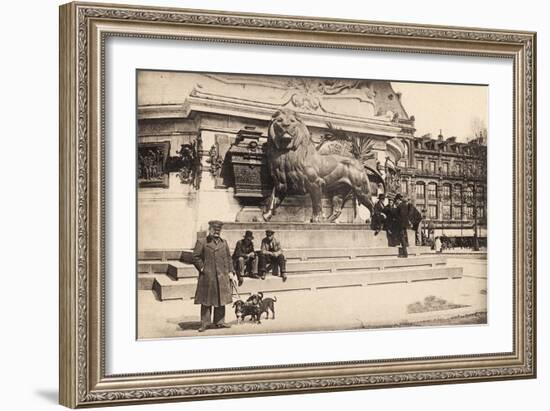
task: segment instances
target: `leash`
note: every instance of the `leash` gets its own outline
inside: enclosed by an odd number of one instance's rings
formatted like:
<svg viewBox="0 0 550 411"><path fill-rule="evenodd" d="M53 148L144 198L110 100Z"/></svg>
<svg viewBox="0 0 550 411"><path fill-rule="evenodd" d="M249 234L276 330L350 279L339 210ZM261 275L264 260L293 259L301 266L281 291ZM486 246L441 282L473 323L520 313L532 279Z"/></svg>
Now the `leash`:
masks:
<svg viewBox="0 0 550 411"><path fill-rule="evenodd" d="M238 299L241 300L242 300L242 299L237 289L237 287L233 281L231 281L231 283L232 287L237 295Z"/></svg>

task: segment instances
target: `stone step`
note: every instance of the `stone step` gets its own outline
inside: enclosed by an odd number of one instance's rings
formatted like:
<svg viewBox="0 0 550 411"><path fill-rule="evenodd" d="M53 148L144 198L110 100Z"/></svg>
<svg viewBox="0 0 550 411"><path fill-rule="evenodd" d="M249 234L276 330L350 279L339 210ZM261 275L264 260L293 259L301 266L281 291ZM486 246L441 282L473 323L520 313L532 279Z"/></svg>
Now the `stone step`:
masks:
<svg viewBox="0 0 550 411"><path fill-rule="evenodd" d="M269 275L265 280L247 278L239 289L239 294L242 298L259 291L269 294L285 292L306 290L311 291L322 289L361 286L366 286L376 284L423 281L445 279L456 279L462 277L462 267L436 267L431 268L400 270L354 271L352 272L322 273L295 275L289 275L288 280L283 283L281 278ZM153 285L153 289L160 300L183 299L189 299L194 297L196 286L196 279L185 279L175 280L166 275L156 275Z"/></svg>
<svg viewBox="0 0 550 411"><path fill-rule="evenodd" d="M397 258L393 256L381 258L348 258L314 259L302 260L296 259L287 261L287 273L303 274L319 272L333 272L359 270L383 270L389 268L431 267L446 264L446 258L441 255L429 255L427 256L411 256L408 258ZM166 274L175 279L195 278L198 274L194 266L177 261L161 262L151 261L138 263L138 273L142 274Z"/></svg>
<svg viewBox="0 0 550 411"><path fill-rule="evenodd" d="M339 258L360 258L390 256L396 256L400 253L397 247L378 247L374 248L358 247L348 247L344 248L301 248L285 249L285 256L287 261L296 260L328 259ZM193 258L193 250L188 250L178 251L178 252L167 250L155 252L151 250L146 250L138 254L138 260L158 260L162 261L173 260L178 260L191 265ZM410 255L435 254L430 247L421 247L415 246L408 248ZM179 256L175 258L163 258L168 255Z"/></svg>
<svg viewBox="0 0 550 411"><path fill-rule="evenodd" d="M148 274L140 273L137 278L137 286L138 290L149 290L153 289L153 285L154 281L157 276L156 274Z"/></svg>
<svg viewBox="0 0 550 411"><path fill-rule="evenodd" d="M197 270L193 265L179 261L170 260L168 261L147 260L138 262L138 275L149 274L167 274L175 279L180 278L195 278L197 275Z"/></svg>
<svg viewBox="0 0 550 411"><path fill-rule="evenodd" d="M183 260L183 253L186 252L179 249L147 249L145 250L138 250L137 256L138 260L159 260L163 261L172 260Z"/></svg>
<svg viewBox="0 0 550 411"><path fill-rule="evenodd" d="M446 259L438 256L429 256L425 257L393 258L346 259L325 261L321 260L303 261L291 261L287 263L287 273L333 272L360 270L383 270L387 268L429 267L433 266L446 264Z"/></svg>
<svg viewBox="0 0 550 411"><path fill-rule="evenodd" d="M385 247L369 248L348 247L346 248L332 248L328 249L322 248L311 248L293 249L285 250L285 256L287 261L298 260L304 261L337 259L342 258L346 259L378 257L395 256L399 255L398 247ZM408 247L409 255L433 254L433 251L428 247L418 247Z"/></svg>

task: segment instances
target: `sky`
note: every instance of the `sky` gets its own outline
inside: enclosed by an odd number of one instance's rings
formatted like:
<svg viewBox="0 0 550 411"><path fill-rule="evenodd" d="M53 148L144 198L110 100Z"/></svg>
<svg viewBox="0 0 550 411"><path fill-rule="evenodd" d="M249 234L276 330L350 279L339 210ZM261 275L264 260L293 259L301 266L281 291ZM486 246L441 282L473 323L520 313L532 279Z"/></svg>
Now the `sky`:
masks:
<svg viewBox="0 0 550 411"><path fill-rule="evenodd" d="M416 137L429 133L436 137L440 130L445 137L456 136L458 141L468 141L473 135L473 123L482 123L488 126L488 87L476 85L453 85L418 83L391 82L394 90L402 93L401 101L409 116L415 116Z"/></svg>

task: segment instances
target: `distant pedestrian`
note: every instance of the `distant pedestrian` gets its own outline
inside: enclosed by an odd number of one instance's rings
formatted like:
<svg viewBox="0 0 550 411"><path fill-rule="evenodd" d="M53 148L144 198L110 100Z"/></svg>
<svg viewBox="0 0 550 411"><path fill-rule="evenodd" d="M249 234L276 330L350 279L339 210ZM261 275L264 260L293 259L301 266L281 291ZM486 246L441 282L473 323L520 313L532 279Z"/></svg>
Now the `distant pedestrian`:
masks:
<svg viewBox="0 0 550 411"><path fill-rule="evenodd" d="M194 303L201 305L201 322L199 332L205 331L212 323L212 306L213 308L213 322L216 328L227 328L231 326L225 323L225 305L232 303L232 286L235 282L230 251L227 242L220 237L223 222L215 220L209 222L209 232L206 238L198 238L193 253L193 262L199 273Z"/></svg>
<svg viewBox="0 0 550 411"><path fill-rule="evenodd" d="M442 242L440 237L439 236L435 238L434 245L434 249L436 253L441 253L442 251Z"/></svg>

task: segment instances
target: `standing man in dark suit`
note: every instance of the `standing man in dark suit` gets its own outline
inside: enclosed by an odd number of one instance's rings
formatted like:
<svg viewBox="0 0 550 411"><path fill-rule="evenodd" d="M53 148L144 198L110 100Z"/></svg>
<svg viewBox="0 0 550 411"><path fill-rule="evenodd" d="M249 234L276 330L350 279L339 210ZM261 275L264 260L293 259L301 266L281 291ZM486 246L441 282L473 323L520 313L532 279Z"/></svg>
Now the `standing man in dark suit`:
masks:
<svg viewBox="0 0 550 411"><path fill-rule="evenodd" d="M255 273L257 268L257 260L253 240L254 239L252 231L248 230L245 233L244 238L238 241L235 247L233 255L233 261L238 280L238 285L241 286L243 282L243 275L246 271L250 274Z"/></svg>
<svg viewBox="0 0 550 411"><path fill-rule="evenodd" d="M198 238L193 253L193 262L199 273L194 303L201 305L201 324L198 331L203 333L212 323L212 306L213 308L213 322L216 328L227 328L231 326L225 323L225 305L232 303L232 286L235 282L230 251L227 242L219 236L223 225L221 221L214 220L209 222L209 232L206 238Z"/></svg>
<svg viewBox="0 0 550 411"><path fill-rule="evenodd" d="M384 227L387 233L388 245L391 247L395 247L399 242L396 235L395 222L397 211L396 213L395 200L395 194L391 193L387 194L388 203L384 209L384 214L386 215L386 219Z"/></svg>
<svg viewBox="0 0 550 411"><path fill-rule="evenodd" d="M378 199L374 207L372 218L371 228L375 231L375 235L378 235L386 223L387 217L385 213L386 205L384 204L385 200L385 194L379 194Z"/></svg>
<svg viewBox="0 0 550 411"><path fill-rule="evenodd" d="M280 243L274 236L274 231L268 229L266 232L266 236L262 241L259 262L259 269L261 280L265 279L267 268L267 264L271 263L273 267L273 274L277 276L280 269L283 282L287 281L286 270L286 260Z"/></svg>
<svg viewBox="0 0 550 411"><path fill-rule="evenodd" d="M395 197L394 222L394 227L396 238L401 246L399 250L399 257L404 258L408 258L408 253L407 248L409 245L408 240L407 229L409 225L409 204L404 200L402 195L398 193Z"/></svg>

